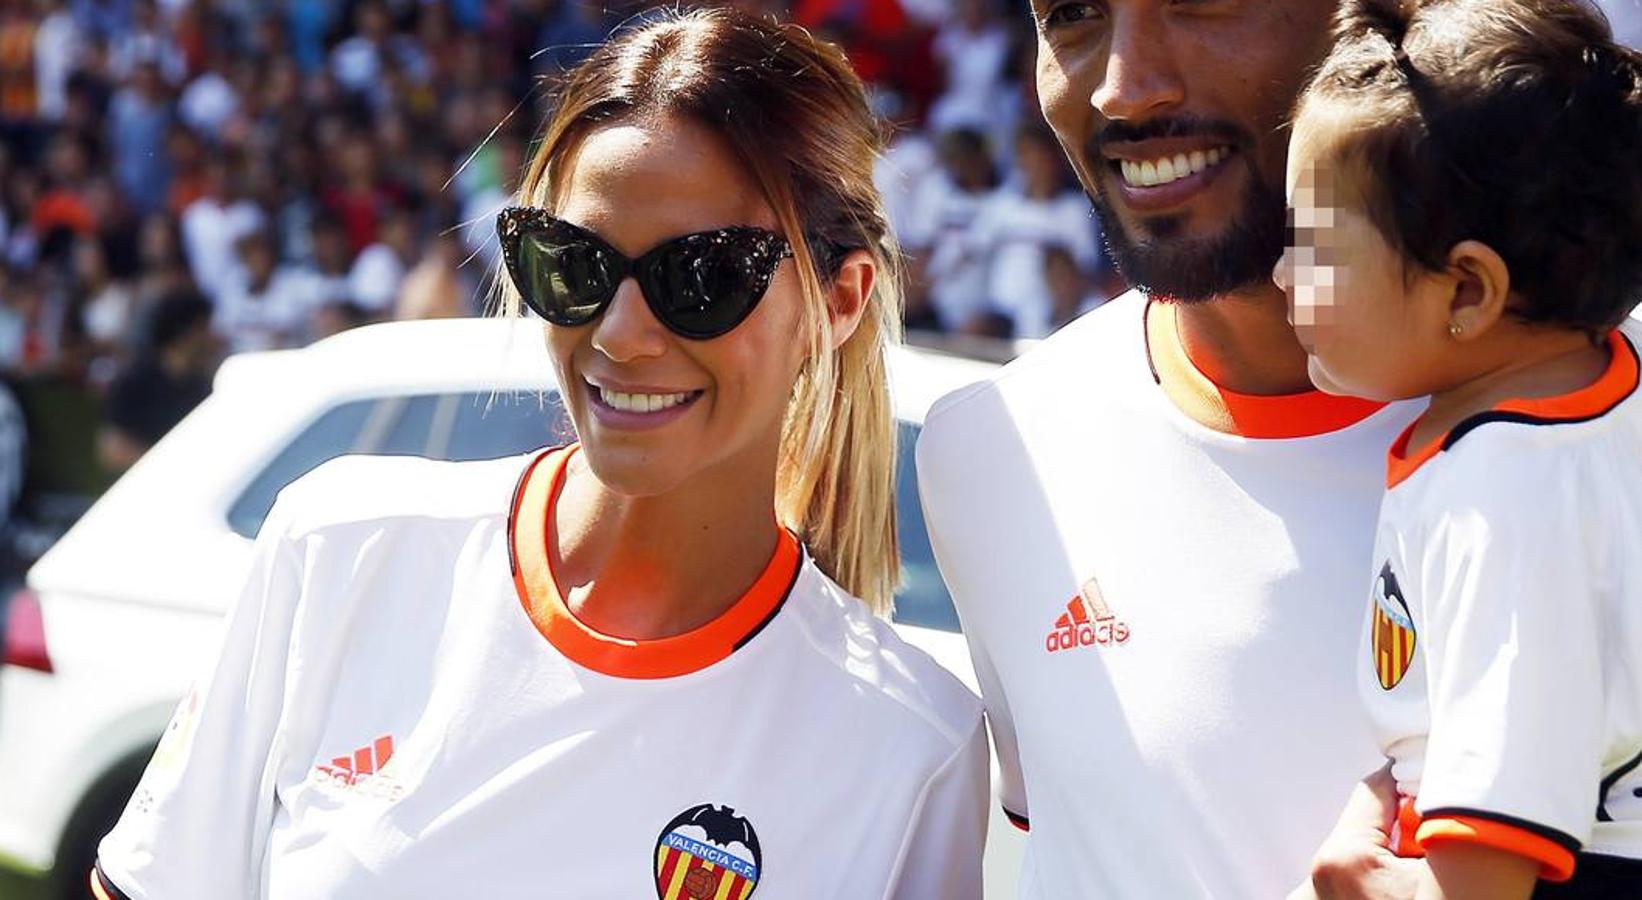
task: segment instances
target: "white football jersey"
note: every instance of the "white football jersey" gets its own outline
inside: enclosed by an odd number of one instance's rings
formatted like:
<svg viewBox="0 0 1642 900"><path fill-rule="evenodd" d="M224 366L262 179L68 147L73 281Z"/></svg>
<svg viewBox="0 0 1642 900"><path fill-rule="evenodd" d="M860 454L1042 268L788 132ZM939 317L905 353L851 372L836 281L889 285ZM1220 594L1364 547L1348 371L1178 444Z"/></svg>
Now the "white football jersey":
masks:
<svg viewBox="0 0 1642 900"><path fill-rule="evenodd" d="M1250 398L1217 389L1183 357L1172 308L1130 293L1084 316L985 382L944 399L929 415L918 449L921 492L934 548L968 635L1002 770L1001 801L1018 824L1030 827L1020 895L1024 900L1122 898L1269 900L1299 886L1355 783L1381 765L1350 667L1338 657L1353 652L1362 614L1352 588L1369 560L1385 450L1415 409L1312 394ZM1217 393L1241 435L1211 430L1183 413L1161 389L1157 369Z"/></svg>
<svg viewBox="0 0 1642 900"><path fill-rule="evenodd" d="M1538 859L1544 878L1561 881L1589 870L1611 879L1628 870L1630 891L1602 896L1642 896L1642 617L1642 398L1637 397L1638 367L1633 343L1617 331L1611 338L1612 363L1598 384L1561 397L1505 403L1468 419L1426 447L1410 449L1407 431L1392 448L1373 564L1373 584L1357 658L1360 688L1402 793L1423 819L1404 819L1418 845L1451 839L1479 842Z"/></svg>
<svg viewBox="0 0 1642 900"><path fill-rule="evenodd" d="M545 518L513 515L533 490L555 499L569 451L532 456L473 463L351 457L328 463L284 490L258 541L250 585L230 618L220 663L180 710L121 820L100 847L97 889L115 898L575 898L717 900L829 898L979 898L989 759L977 701L960 683L826 577L788 534L760 580L720 618L684 635L651 642L601 635L574 617L549 578L532 580L530 560L546 561Z"/></svg>

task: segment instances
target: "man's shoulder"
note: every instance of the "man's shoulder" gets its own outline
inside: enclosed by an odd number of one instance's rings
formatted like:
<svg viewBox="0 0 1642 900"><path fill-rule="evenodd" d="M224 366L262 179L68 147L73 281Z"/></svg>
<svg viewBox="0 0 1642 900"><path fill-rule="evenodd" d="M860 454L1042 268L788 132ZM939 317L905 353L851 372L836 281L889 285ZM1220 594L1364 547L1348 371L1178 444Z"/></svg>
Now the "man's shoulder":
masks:
<svg viewBox="0 0 1642 900"><path fill-rule="evenodd" d="M992 374L989 378L954 391L937 401L926 416L921 444L940 441L953 433L962 434L974 427L985 427L992 418L1005 414L1009 395L1047 391L1091 398L1095 384L1100 391L1122 390L1124 379L1117 377L1144 355L1141 315L1146 299L1137 291L1131 291L1087 312Z"/></svg>

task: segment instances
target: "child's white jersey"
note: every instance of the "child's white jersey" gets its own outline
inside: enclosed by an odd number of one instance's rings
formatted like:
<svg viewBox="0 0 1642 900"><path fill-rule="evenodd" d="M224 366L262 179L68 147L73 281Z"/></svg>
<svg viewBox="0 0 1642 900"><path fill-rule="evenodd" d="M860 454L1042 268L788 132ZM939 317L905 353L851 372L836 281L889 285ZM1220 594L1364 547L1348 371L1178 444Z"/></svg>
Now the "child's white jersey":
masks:
<svg viewBox="0 0 1642 900"><path fill-rule="evenodd" d="M1372 571L1374 580L1357 658L1359 685L1403 796L1416 799L1418 843L1452 840L1480 842L1538 859L1545 877L1562 881L1594 855L1642 860L1642 524L1642 412L1636 352L1624 333L1610 337L1612 362L1598 383L1562 397L1505 403L1466 420L1423 448L1410 449L1407 431L1392 448ZM1642 898L1642 862L1637 862L1626 881ZM1610 875L1626 867L1608 859L1592 864ZM1624 330L1634 336L1642 325L1628 322Z"/></svg>
<svg viewBox="0 0 1642 900"><path fill-rule="evenodd" d="M1362 613L1353 589L1369 561L1386 448L1415 411L1314 394L1252 398L1217 389L1184 358L1171 307L1130 294L1080 318L984 383L944 399L928 417L918 452L921 491L934 548L962 618L997 746L1004 808L1030 829L1020 895L1024 900L1189 899L1271 900L1299 886L1355 783L1381 765L1350 665ZM1182 413L1160 385L1166 369L1168 384L1192 378L1223 401L1239 434L1210 430Z"/></svg>
<svg viewBox="0 0 1642 900"><path fill-rule="evenodd" d="M97 890L131 898L530 898L708 900L979 898L988 759L978 702L961 684L822 574L787 534L759 582L721 617L680 637L640 642L600 634L576 619L540 568L551 507L517 500L536 490L556 498L569 451L473 463L353 457L329 463L285 489L259 539L250 584L230 620L220 663L183 705L118 826L101 844Z"/></svg>

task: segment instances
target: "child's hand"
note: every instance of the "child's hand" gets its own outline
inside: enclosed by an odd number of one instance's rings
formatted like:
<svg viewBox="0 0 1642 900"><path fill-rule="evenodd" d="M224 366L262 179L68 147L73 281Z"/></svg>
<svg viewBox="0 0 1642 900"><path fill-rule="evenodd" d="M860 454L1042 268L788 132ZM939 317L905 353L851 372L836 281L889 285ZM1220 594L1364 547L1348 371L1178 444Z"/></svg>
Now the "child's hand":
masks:
<svg viewBox="0 0 1642 900"><path fill-rule="evenodd" d="M1310 888L1319 900L1409 900L1415 896L1427 867L1421 860L1398 858L1391 850L1391 833L1397 810L1397 796L1389 763L1356 786L1333 830L1314 858ZM1308 897L1304 886L1290 898Z"/></svg>

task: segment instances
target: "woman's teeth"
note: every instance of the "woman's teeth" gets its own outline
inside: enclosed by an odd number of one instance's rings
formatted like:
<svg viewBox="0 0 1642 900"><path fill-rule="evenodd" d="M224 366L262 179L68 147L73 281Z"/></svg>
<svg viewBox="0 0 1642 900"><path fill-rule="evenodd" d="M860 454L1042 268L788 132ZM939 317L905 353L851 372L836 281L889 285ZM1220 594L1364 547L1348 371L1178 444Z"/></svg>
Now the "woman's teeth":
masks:
<svg viewBox="0 0 1642 900"><path fill-rule="evenodd" d="M599 397L604 404L617 410L630 412L645 413L657 412L683 403L691 397L691 393L649 394L621 393L598 387Z"/></svg>
<svg viewBox="0 0 1642 900"><path fill-rule="evenodd" d="M1229 148L1217 147L1206 151L1202 150L1144 161L1119 160L1122 178L1128 186L1147 187L1164 185L1201 172L1221 162L1230 152Z"/></svg>

